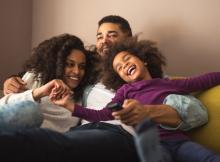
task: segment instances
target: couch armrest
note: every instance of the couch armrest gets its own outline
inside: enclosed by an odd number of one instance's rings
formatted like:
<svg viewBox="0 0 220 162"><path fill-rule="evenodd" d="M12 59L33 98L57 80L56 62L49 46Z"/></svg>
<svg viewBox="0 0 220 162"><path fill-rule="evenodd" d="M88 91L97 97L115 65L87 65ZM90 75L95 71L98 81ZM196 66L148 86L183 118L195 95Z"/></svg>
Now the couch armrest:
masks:
<svg viewBox="0 0 220 162"><path fill-rule="evenodd" d="M193 130L188 133L192 139L193 141L197 142L214 151L218 153L220 153L220 142L219 138L220 134L220 85L215 87L214 87L204 91L200 93L196 96L207 108L209 117L209 120L207 124L203 126Z"/></svg>

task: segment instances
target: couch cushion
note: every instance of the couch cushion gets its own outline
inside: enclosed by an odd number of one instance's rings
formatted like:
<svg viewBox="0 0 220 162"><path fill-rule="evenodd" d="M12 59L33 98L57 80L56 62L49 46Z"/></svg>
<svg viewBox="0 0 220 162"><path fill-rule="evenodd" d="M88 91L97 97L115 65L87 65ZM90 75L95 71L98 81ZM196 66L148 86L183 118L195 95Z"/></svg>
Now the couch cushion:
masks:
<svg viewBox="0 0 220 162"><path fill-rule="evenodd" d="M189 132L189 134L192 138L194 142L195 141L203 145L212 150L217 151L215 152L220 153L220 108L220 85L213 88L207 90L197 95L197 97L201 100L203 104L207 107L209 116L209 120L207 124L199 128L193 130Z"/></svg>
<svg viewBox="0 0 220 162"><path fill-rule="evenodd" d="M3 90L0 90L0 98L3 97Z"/></svg>

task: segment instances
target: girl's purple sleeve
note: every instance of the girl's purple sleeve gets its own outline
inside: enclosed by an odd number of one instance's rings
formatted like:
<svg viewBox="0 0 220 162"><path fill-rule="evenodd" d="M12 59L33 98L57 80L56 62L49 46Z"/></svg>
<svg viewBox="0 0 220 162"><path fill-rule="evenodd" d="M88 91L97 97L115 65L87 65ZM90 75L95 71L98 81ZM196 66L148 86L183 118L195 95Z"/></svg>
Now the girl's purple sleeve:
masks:
<svg viewBox="0 0 220 162"><path fill-rule="evenodd" d="M100 110L96 110L87 108L85 108L77 104L75 104L75 109L73 113L71 114L74 116L85 119L86 120L93 122L105 121L112 120L114 119L112 115L110 114L112 114L111 110L107 109L109 108L104 108Z"/></svg>
<svg viewBox="0 0 220 162"><path fill-rule="evenodd" d="M201 75L181 80L175 80L176 85L178 85L184 89L188 92L192 92L196 91L203 90L213 87L220 84L220 72L211 72L213 73L208 73Z"/></svg>
<svg viewBox="0 0 220 162"><path fill-rule="evenodd" d="M105 108L98 110L83 107L77 104L75 104L75 108L73 113L71 114L74 116L85 119L86 120L93 122L106 121L110 120L114 120L114 117L112 115L112 111L109 109L105 107ZM114 97L111 102L112 103L116 103L123 104L124 98L124 89L122 86L116 93Z"/></svg>

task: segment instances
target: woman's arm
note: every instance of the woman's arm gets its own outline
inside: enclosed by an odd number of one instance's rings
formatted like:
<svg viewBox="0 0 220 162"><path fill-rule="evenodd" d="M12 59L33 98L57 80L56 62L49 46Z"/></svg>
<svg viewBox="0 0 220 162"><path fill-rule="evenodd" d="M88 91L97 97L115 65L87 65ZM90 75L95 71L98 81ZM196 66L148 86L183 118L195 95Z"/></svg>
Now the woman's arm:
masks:
<svg viewBox="0 0 220 162"><path fill-rule="evenodd" d="M54 97L59 98L63 97L61 96L66 96L70 91L69 87L61 80L57 79L55 79L42 86L38 88L36 88L32 91L33 99L34 97L35 101L39 101L42 97L49 96L52 92L54 96Z"/></svg>

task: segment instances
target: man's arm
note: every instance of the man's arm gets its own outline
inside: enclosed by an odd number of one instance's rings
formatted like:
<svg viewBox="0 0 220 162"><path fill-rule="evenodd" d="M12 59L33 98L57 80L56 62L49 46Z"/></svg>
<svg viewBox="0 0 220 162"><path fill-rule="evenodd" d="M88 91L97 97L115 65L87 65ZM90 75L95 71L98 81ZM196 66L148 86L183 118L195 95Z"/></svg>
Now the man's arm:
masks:
<svg viewBox="0 0 220 162"><path fill-rule="evenodd" d="M177 127L173 128L169 127L166 125L162 125L160 126L166 129L170 129L172 130L174 129L178 129L186 131L200 126L203 125L208 122L208 115L207 110L203 104L197 99L194 96L190 95L179 95L171 94L166 97L164 101L164 104L168 105L175 109L181 117L182 121Z"/></svg>
<svg viewBox="0 0 220 162"><path fill-rule="evenodd" d="M140 104L137 100L132 99L129 99L125 100L122 106L123 106L123 109L119 111L111 113L117 119L119 119L124 123L128 125L136 125L142 121L146 118L148 118L157 123L160 124L166 125L170 127L176 127L182 122L181 118L176 110L171 107L172 106L162 104L160 105L144 105Z"/></svg>
<svg viewBox="0 0 220 162"><path fill-rule="evenodd" d="M4 82L3 87L4 96L5 95L12 93L16 93L23 92L25 89L26 91L26 84L22 79L21 77L17 76L13 76L9 78Z"/></svg>
<svg viewBox="0 0 220 162"><path fill-rule="evenodd" d="M182 120L180 116L177 111L170 106L168 105L162 104L160 105L144 105L144 108L147 113L147 117L151 119L153 121L160 124L166 125L172 128L173 127L178 127Z"/></svg>
<svg viewBox="0 0 220 162"><path fill-rule="evenodd" d="M161 127L165 129L172 130L177 130L177 129L185 131L198 127L208 122L208 116L206 108L205 108L199 100L192 96L188 95L189 96L177 95L170 95L165 98L164 103L165 104L159 105L142 105L138 102L135 99L134 101L130 99L126 101L124 105L122 106L126 109L116 112L114 112L113 115L117 119L119 119L126 124L131 125L135 125L139 123L145 118L149 118L157 123L159 123Z"/></svg>

